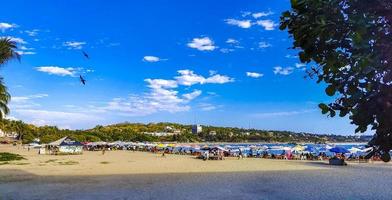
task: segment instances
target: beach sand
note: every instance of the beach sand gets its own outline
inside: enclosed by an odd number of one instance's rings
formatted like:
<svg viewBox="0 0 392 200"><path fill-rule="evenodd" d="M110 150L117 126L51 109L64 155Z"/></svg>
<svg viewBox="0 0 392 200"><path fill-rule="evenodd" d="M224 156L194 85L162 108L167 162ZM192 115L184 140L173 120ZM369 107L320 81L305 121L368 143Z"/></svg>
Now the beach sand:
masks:
<svg viewBox="0 0 392 200"><path fill-rule="evenodd" d="M202 161L191 156L175 155L168 155L164 158L159 154L155 154L144 152L118 151L107 151L104 156L101 152L84 152L83 155L67 156L38 155L37 150L29 150L0 144L0 152L9 152L21 154L28 159L0 166L0 199L203 199L348 199L390 199L392 192L389 187L392 183L391 163L361 164L352 163L345 167L331 166L321 162L272 160L247 158L242 160L231 158L221 161Z"/></svg>

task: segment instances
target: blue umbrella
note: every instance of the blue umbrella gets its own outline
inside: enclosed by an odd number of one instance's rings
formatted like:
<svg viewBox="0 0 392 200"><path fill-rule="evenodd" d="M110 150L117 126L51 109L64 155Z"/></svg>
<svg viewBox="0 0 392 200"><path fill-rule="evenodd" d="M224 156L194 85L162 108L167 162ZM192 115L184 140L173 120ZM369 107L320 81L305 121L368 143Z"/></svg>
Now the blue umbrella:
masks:
<svg viewBox="0 0 392 200"><path fill-rule="evenodd" d="M317 150L315 148L311 146L307 146L305 149L305 151L311 152L315 152Z"/></svg>
<svg viewBox="0 0 392 200"><path fill-rule="evenodd" d="M348 150L342 147L337 146L328 150L331 152L338 153L350 153Z"/></svg>

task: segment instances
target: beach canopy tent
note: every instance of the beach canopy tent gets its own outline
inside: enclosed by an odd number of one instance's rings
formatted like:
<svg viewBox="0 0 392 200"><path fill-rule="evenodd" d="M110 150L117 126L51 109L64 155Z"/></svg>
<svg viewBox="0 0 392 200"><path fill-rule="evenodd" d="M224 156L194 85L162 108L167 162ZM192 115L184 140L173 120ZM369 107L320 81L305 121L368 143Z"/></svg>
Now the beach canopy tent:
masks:
<svg viewBox="0 0 392 200"><path fill-rule="evenodd" d="M81 154L83 150L83 144L70 138L66 136L60 139L47 144L48 149L50 150L54 150L53 153L58 154L56 153L63 154Z"/></svg>
<svg viewBox="0 0 392 200"><path fill-rule="evenodd" d="M351 147L353 148L347 149L352 153L358 153L359 151L359 153L363 152L363 150L355 147Z"/></svg>
<svg viewBox="0 0 392 200"><path fill-rule="evenodd" d="M331 152L336 153L344 153L342 154L346 153L350 153L350 151L349 151L345 148L343 147L337 146L328 150Z"/></svg>

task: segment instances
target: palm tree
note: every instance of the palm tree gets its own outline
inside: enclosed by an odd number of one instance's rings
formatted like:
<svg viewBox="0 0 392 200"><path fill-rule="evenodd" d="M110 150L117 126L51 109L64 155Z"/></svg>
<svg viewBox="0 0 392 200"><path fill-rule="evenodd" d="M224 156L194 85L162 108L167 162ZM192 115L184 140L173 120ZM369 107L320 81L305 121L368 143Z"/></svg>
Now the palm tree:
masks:
<svg viewBox="0 0 392 200"><path fill-rule="evenodd" d="M17 47L16 43L9 38L1 38L0 41L0 66L4 65L6 63L10 60L15 58L19 60L20 59L20 55L16 52ZM0 77L0 119L2 119L9 113L9 109L7 105L10 99L10 95L7 90L6 86L4 84L3 79L4 78Z"/></svg>

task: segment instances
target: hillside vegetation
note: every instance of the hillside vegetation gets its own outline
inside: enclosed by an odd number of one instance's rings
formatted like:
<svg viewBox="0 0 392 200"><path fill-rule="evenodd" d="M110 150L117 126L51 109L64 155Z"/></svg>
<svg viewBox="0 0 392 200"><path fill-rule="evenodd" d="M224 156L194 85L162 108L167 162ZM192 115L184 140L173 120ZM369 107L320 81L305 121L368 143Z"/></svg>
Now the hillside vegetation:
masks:
<svg viewBox="0 0 392 200"><path fill-rule="evenodd" d="M360 137L323 134L297 133L289 131L284 131L262 130L227 127L203 126L202 132L196 135L191 133L191 125L185 125L173 123L151 123L147 124L137 123L121 123L112 125L104 126L99 125L91 129L83 130L76 130L60 129L55 126L43 126L39 127L19 121L7 120L0 120L0 129L6 132L16 132L20 134L19 138L24 143L32 142L35 138L39 138L44 144L58 139L65 136L68 136L79 141L115 141L119 140L124 141L142 141L159 142L157 141L168 142L174 141L183 142L285 142L294 143L305 142L314 143L337 142L367 142L369 137ZM159 137L145 134L147 132L172 132L175 130L180 134Z"/></svg>

